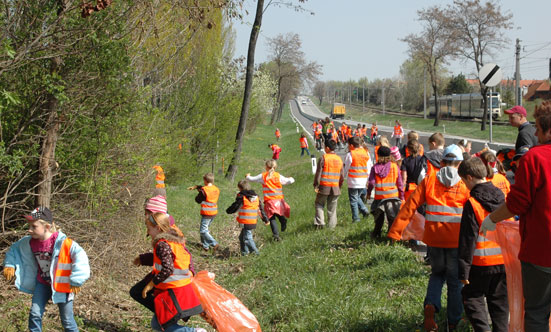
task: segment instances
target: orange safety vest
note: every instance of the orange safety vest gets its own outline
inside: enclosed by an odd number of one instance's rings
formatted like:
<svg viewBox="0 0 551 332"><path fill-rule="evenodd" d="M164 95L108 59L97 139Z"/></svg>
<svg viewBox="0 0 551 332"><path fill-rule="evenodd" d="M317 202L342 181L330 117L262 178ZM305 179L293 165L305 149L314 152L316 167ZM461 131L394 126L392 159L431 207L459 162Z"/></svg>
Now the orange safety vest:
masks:
<svg viewBox="0 0 551 332"><path fill-rule="evenodd" d="M376 135L377 135L378 131L378 130L377 126L372 126L371 129L371 136Z"/></svg>
<svg viewBox="0 0 551 332"><path fill-rule="evenodd" d="M320 139L320 134L321 136L322 132L319 128L316 128L315 133L315 137L316 139Z"/></svg>
<svg viewBox="0 0 551 332"><path fill-rule="evenodd" d="M403 133L402 128L400 125L395 125L394 128L394 136L397 137L401 137Z"/></svg>
<svg viewBox="0 0 551 332"><path fill-rule="evenodd" d="M157 165L153 167L157 172L157 174L155 178L156 184L156 188L165 188L165 182L164 184L165 176L164 172L161 166Z"/></svg>
<svg viewBox="0 0 551 332"><path fill-rule="evenodd" d="M367 129L366 127L362 127L361 130L361 132L362 136L366 136L367 134Z"/></svg>
<svg viewBox="0 0 551 332"><path fill-rule="evenodd" d="M271 200L279 200L284 198L282 190L282 185L280 181L280 174L274 171L271 177L267 179L269 172L264 172L262 175L263 181L262 185L263 187L263 191L264 201Z"/></svg>
<svg viewBox="0 0 551 332"><path fill-rule="evenodd" d="M320 184L321 186L330 187L339 187L340 176L343 165L342 159L337 155L333 153L329 153L322 156L324 161L322 172L321 171Z"/></svg>
<svg viewBox="0 0 551 332"><path fill-rule="evenodd" d="M404 197L406 201L408 201L407 200L411 194L412 193L416 190L417 186L417 184L415 183L408 183L407 186L407 191L404 192Z"/></svg>
<svg viewBox="0 0 551 332"><path fill-rule="evenodd" d="M358 129L358 128L354 130L354 136L361 136L361 129Z"/></svg>
<svg viewBox="0 0 551 332"><path fill-rule="evenodd" d="M360 147L361 148L354 148L354 150L350 151L352 159L352 162L348 172L348 178L368 178L368 169L367 165L370 158L366 150Z"/></svg>
<svg viewBox="0 0 551 332"><path fill-rule="evenodd" d="M430 174L424 179L425 183L425 189L426 207L424 241L427 245L436 247L447 248L457 248L459 235L460 225L463 209L465 203L469 197L470 193L463 181L459 181L455 186L448 188L438 181L436 176L436 172Z"/></svg>
<svg viewBox="0 0 551 332"><path fill-rule="evenodd" d="M500 246L496 242L488 240L483 234L479 232L473 257L472 264L479 266L485 266L502 265L505 263L502 255ZM479 227L483 221L490 212L486 211L478 201L472 197L468 199L471 202Z"/></svg>
<svg viewBox="0 0 551 332"><path fill-rule="evenodd" d="M54 289L58 292L65 293L71 293L70 277L72 270L72 261L70 251L72 244L73 240L66 238L63 242L60 250L57 264L55 274L53 285Z"/></svg>
<svg viewBox="0 0 551 332"><path fill-rule="evenodd" d="M245 196L243 196L243 203L242 207L238 210L238 214L236 219L238 223L245 224L256 224L258 215L259 205L259 201L258 197L252 202Z"/></svg>
<svg viewBox="0 0 551 332"><path fill-rule="evenodd" d="M280 130L276 130L275 132L275 136L279 138L280 136Z"/></svg>
<svg viewBox="0 0 551 332"><path fill-rule="evenodd" d="M426 175L428 176L430 174L437 173L440 169L440 167L438 167L434 166L431 162L427 160L427 170Z"/></svg>
<svg viewBox="0 0 551 332"><path fill-rule="evenodd" d="M279 151L280 153L281 151L281 149L278 145L274 144L272 146L272 151L275 153Z"/></svg>
<svg viewBox="0 0 551 332"><path fill-rule="evenodd" d="M375 162L378 162L378 151L380 147L380 145L374 147L375 158Z"/></svg>
<svg viewBox="0 0 551 332"><path fill-rule="evenodd" d="M202 188L206 196L205 200L201 202L201 210L200 214L204 216L217 216L217 202L219 198L220 190L216 186L212 185L210 186L203 186Z"/></svg>
<svg viewBox="0 0 551 332"><path fill-rule="evenodd" d="M352 136L352 132L351 127L347 127L347 136L350 137Z"/></svg>
<svg viewBox="0 0 551 332"><path fill-rule="evenodd" d="M302 137L298 140L300 140L300 144L301 148L307 148L308 146L306 137Z"/></svg>
<svg viewBox="0 0 551 332"><path fill-rule="evenodd" d="M380 200L392 198L399 196L398 188L396 182L398 178L399 170L395 163L391 163L391 167L389 172L386 177L383 178L376 174L375 175L375 200Z"/></svg>
<svg viewBox="0 0 551 332"><path fill-rule="evenodd" d="M162 262L155 252L157 252L156 248L159 243L162 242L168 243L174 256L174 271L168 278L155 286L156 289L165 290L173 288L177 288L185 286L191 283L191 278L189 274L190 256L184 248L183 244L164 239L160 239L155 245L153 260L153 275L156 275L162 271Z"/></svg>
<svg viewBox="0 0 551 332"><path fill-rule="evenodd" d="M500 189L507 198L507 196L510 190L510 183L506 177L503 174L499 173L495 173L492 179L490 179L493 185Z"/></svg>
<svg viewBox="0 0 551 332"><path fill-rule="evenodd" d="M332 140L335 140L333 141L338 142L338 133L335 131L334 130L331 134L332 136Z"/></svg>

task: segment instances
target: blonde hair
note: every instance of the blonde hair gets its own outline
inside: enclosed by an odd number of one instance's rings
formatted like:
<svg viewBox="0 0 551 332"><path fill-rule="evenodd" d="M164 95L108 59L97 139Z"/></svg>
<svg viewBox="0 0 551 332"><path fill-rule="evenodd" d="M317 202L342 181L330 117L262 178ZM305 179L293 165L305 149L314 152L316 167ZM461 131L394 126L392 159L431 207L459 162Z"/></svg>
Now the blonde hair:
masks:
<svg viewBox="0 0 551 332"><path fill-rule="evenodd" d="M407 138L409 142L410 141L414 139L417 140L419 139L419 136L417 132L415 131L411 131L407 134Z"/></svg>
<svg viewBox="0 0 551 332"><path fill-rule="evenodd" d="M265 164L266 168L268 168L268 174L266 178L269 179L270 179L275 171L276 166L277 168L277 163L275 160L271 159L269 160L267 160Z"/></svg>
<svg viewBox="0 0 551 332"><path fill-rule="evenodd" d="M390 144L387 137L383 135L383 136L380 137L377 143L377 144L381 146L385 146L390 148Z"/></svg>
<svg viewBox="0 0 551 332"><path fill-rule="evenodd" d="M160 212L156 212L148 216L146 222L153 226L158 226L163 233L167 233L175 235L184 238L182 231L175 225L170 226L170 220L168 215Z"/></svg>
<svg viewBox="0 0 551 332"><path fill-rule="evenodd" d="M49 229L49 230L51 233L55 233L55 232L60 230L60 229L58 230L54 222L52 221L51 223L41 219L36 220L39 221L42 225L46 227L46 226L50 226Z"/></svg>

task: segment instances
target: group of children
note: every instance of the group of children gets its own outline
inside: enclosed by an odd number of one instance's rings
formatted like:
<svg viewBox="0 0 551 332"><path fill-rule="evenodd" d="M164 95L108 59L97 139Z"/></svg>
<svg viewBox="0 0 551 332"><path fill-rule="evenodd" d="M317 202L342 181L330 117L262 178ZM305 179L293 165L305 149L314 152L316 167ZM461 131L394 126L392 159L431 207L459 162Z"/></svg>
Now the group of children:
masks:
<svg viewBox="0 0 551 332"><path fill-rule="evenodd" d="M350 138L353 137L359 137L366 143L371 142L373 145L378 134L378 127L374 122L368 132L368 129L365 124L358 124L356 128L349 127L344 121L339 128L328 118L323 119L325 120L314 121L312 125L312 130L316 145L316 150L321 151L325 145L330 140L336 141L338 150L346 147Z"/></svg>

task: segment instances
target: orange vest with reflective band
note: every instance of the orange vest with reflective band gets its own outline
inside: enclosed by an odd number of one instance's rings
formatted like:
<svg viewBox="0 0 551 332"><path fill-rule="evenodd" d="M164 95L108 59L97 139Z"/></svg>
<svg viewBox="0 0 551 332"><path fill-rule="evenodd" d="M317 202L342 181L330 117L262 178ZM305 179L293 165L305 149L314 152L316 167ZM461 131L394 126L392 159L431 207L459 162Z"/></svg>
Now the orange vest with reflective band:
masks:
<svg viewBox="0 0 551 332"><path fill-rule="evenodd" d="M371 129L371 136L376 135L377 135L378 131L378 130L377 126L372 126Z"/></svg>
<svg viewBox="0 0 551 332"><path fill-rule="evenodd" d="M426 214L425 215L425 229L423 241L430 246L444 248L457 248L458 244L460 225L464 205L470 195L470 192L461 180L454 186L449 188L443 185L437 178L435 173L431 173L424 179L425 183Z"/></svg>
<svg viewBox="0 0 551 332"><path fill-rule="evenodd" d="M366 150L360 147L361 148L354 148L354 150L350 151L352 159L352 162L349 169L348 173L348 177L353 178L368 178L368 169L367 165L370 158Z"/></svg>
<svg viewBox="0 0 551 332"><path fill-rule="evenodd" d="M499 173L495 173L492 179L490 179L493 185L500 189L507 198L507 196L510 190L510 183L506 177L503 174Z"/></svg>
<svg viewBox="0 0 551 332"><path fill-rule="evenodd" d="M335 140L333 141L338 142L338 133L335 131L334 130L331 134L332 136L332 140Z"/></svg>
<svg viewBox="0 0 551 332"><path fill-rule="evenodd" d="M72 261L70 251L72 244L72 239L66 238L63 242L60 250L54 278L53 285L55 291L63 293L71 293L70 277L72 270Z"/></svg>
<svg viewBox="0 0 551 332"><path fill-rule="evenodd" d="M347 127L347 136L350 137L352 136L352 132L351 127Z"/></svg>
<svg viewBox="0 0 551 332"><path fill-rule="evenodd" d="M302 137L298 140L300 140L300 144L301 148L307 148L308 146L306 137Z"/></svg>
<svg viewBox="0 0 551 332"><path fill-rule="evenodd" d="M408 183L407 185L407 189L404 193L404 197L406 201L408 201L407 200L411 194L412 193L416 190L417 186L417 184L415 183Z"/></svg>
<svg viewBox="0 0 551 332"><path fill-rule="evenodd" d="M161 239L155 244L153 260L153 269L152 274L157 275L162 269L162 262L156 253L157 246L159 242L165 242L169 245L174 256L174 271L169 277L159 284L155 285L156 290L157 289L163 290L185 286L191 283L191 278L189 274L190 256L184 248L183 244Z"/></svg>
<svg viewBox="0 0 551 332"><path fill-rule="evenodd" d="M205 200L201 204L201 210L200 214L204 216L213 216L217 215L217 202L219 198L220 190L216 186L212 185L210 186L203 186L202 188L206 196Z"/></svg>
<svg viewBox="0 0 551 332"><path fill-rule="evenodd" d="M402 127L399 125L395 125L394 128L394 136L396 137L400 137L402 134Z"/></svg>
<svg viewBox="0 0 551 332"><path fill-rule="evenodd" d="M243 204L238 211L238 214L236 219L239 223L244 224L256 224L258 215L259 205L259 200L257 196L255 202L252 202L245 196L243 196Z"/></svg>
<svg viewBox="0 0 551 332"><path fill-rule="evenodd" d="M165 182L164 184L165 176L164 172L161 166L155 166L153 167L157 172L157 174L155 179L156 181L156 188L165 188Z"/></svg>
<svg viewBox="0 0 551 332"><path fill-rule="evenodd" d="M479 266L485 266L502 265L505 263L502 255L500 246L496 242L488 240L483 234L479 232L473 257L472 264ZM490 212L486 211L478 201L472 197L468 199L471 202L479 227L483 221ZM492 233L496 231L488 231Z"/></svg>
<svg viewBox="0 0 551 332"><path fill-rule="evenodd" d="M280 137L280 131L278 130L275 131L275 136L278 137Z"/></svg>
<svg viewBox="0 0 551 332"><path fill-rule="evenodd" d="M321 173L320 182L320 186L331 187L338 187L339 185L340 176L343 165L342 160L339 156L333 153L330 153L323 155L324 165Z"/></svg>
<svg viewBox="0 0 551 332"><path fill-rule="evenodd" d="M395 163L391 163L390 170L386 177L382 178L379 175L375 174L375 200L380 200L392 198L399 197L398 186L397 188L396 182L398 177L399 171L398 167Z"/></svg>
<svg viewBox="0 0 551 332"><path fill-rule="evenodd" d="M265 172L262 174L263 182L262 186L263 188L263 193L264 201L271 200L279 200L284 198L282 190L282 186L280 180L280 174L274 171L269 179L267 179L269 172Z"/></svg>

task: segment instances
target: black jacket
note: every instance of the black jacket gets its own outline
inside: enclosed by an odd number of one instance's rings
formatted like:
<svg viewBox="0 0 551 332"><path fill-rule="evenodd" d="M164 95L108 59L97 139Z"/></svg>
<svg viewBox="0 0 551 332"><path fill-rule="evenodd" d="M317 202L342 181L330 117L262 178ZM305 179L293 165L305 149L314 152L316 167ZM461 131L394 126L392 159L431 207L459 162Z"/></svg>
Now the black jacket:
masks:
<svg viewBox="0 0 551 332"><path fill-rule="evenodd" d="M468 200L464 205L460 228L458 251L459 269L459 280L467 280L471 277L478 277L485 275L505 272L504 265L484 266L478 266L472 265L473 256L480 227L476 218L472 204ZM496 187L490 182L485 182L474 186L470 193L471 196L479 202L486 211L491 212L495 210L505 201L505 197L502 191Z"/></svg>
<svg viewBox="0 0 551 332"><path fill-rule="evenodd" d="M536 128L529 122L525 122L525 123L521 125L518 129L518 134L515 145L515 151L520 151L520 147L526 147L531 148L537 144L537 138L535 135Z"/></svg>
<svg viewBox="0 0 551 332"><path fill-rule="evenodd" d="M243 204L243 196L247 197L249 200L253 197L259 197L254 190L245 190L238 193L234 202L231 206L226 209L226 214L231 214L237 212ZM268 219L264 211L262 202L259 198L259 213L263 221L267 223ZM252 229L256 228L256 224L244 224L245 229Z"/></svg>

